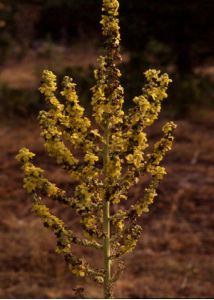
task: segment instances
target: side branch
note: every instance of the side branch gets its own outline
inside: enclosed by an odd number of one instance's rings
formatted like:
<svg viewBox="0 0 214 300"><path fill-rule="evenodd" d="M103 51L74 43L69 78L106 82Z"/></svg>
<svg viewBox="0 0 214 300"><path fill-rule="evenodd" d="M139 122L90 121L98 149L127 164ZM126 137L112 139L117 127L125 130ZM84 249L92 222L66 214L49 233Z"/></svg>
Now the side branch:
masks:
<svg viewBox="0 0 214 300"><path fill-rule="evenodd" d="M72 231L65 226L64 222L52 214L50 212L48 208L45 204L42 203L41 199L38 195L34 193L33 196L34 201L33 202L33 210L37 216L39 216L43 222L44 226L48 228L49 230L53 231L56 236L58 240L57 242L58 250L60 253L62 247L64 252L65 248L65 246L68 251L70 250L70 244L73 243L82 246L93 247L97 249L102 249L102 245L98 244L98 243L93 241L93 242L86 239L82 239L76 236L75 235Z"/></svg>
<svg viewBox="0 0 214 300"><path fill-rule="evenodd" d="M168 122L163 126L162 130L164 134L162 138L155 144L152 153L147 155L148 158L138 167L130 164L128 170L118 183L111 187L111 191L112 199L117 198L119 199L126 198L129 190L133 184L133 182L138 182L138 178L143 174L148 173L153 176L156 172L160 176L165 174L164 169L158 166L161 162L165 156L168 151L171 150L172 145L174 140L173 133L176 127L176 125L172 122Z"/></svg>

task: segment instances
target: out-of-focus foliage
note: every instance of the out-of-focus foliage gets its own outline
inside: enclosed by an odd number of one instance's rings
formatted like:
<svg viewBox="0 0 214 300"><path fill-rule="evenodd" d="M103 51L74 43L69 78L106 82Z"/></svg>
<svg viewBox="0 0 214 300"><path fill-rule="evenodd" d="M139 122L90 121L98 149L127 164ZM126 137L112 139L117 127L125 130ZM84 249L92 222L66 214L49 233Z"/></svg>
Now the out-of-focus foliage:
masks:
<svg viewBox="0 0 214 300"><path fill-rule="evenodd" d="M11 12L11 7L10 2L9 0L7 4L6 1L0 1L0 54L1 58L0 63L1 65L3 63L5 59L11 51L12 45L12 40L9 27L10 27L12 13Z"/></svg>
<svg viewBox="0 0 214 300"><path fill-rule="evenodd" d="M98 32L97 26L99 23L99 13L101 6L101 1L99 6L96 0L77 0L45 0L42 4L42 8L40 20L38 24L38 32L39 36L44 36L50 35L53 40L61 40L64 42L73 42L77 38L87 38L90 36L92 36Z"/></svg>
<svg viewBox="0 0 214 300"><path fill-rule="evenodd" d="M122 0L121 4L122 28L124 45L133 52L140 53L151 40L156 40L164 44L171 49L171 54L168 58L169 63L176 63L179 72L189 72L193 66L202 63L206 57L213 57L214 51L214 45L213 41L214 37L214 20L213 16L214 2L207 0L169 1L171 0L142 1L134 0L130 1Z"/></svg>
<svg viewBox="0 0 214 300"><path fill-rule="evenodd" d="M41 106L41 103L39 95L35 90L26 90L14 88L12 88L4 84L0 84L0 115L9 116L15 115L23 117L24 116L28 116L38 111Z"/></svg>
<svg viewBox="0 0 214 300"><path fill-rule="evenodd" d="M148 68L159 68L170 73L175 82L176 91L171 88L170 93L173 97L174 108L180 112L188 111L188 107L194 103L213 103L213 83L205 78L195 75L195 69L213 61L214 53L214 19L212 15L214 7L214 2L209 0L185 1L153 0L149 1L143 0L121 0L120 19L122 34L122 45L124 50L129 52L130 60L123 65L124 73L123 82L127 92L126 103L129 107L129 101L136 90L140 90L143 81L136 75ZM29 48L35 50L42 55L47 57L51 51L49 46L44 50L44 45L48 41L47 45L58 43L68 46L72 45L80 40L84 41L99 40L100 34L98 28L101 3L97 5L97 0L34 0L30 1L24 0L20 1L14 0L0 0L0 53L1 57L0 64L4 63L10 57L24 57ZM81 68L72 67L70 71L79 82L80 92L86 104L90 96L86 91L92 83L90 69L86 77ZM90 78L86 84L85 77Z"/></svg>
<svg viewBox="0 0 214 300"><path fill-rule="evenodd" d="M214 37L214 18L212 17L214 5L213 1L207 0L172 1L168 0L144 1L135 0L129 1L125 0L121 0L121 15L122 45L134 55L142 55L145 49L152 46L156 50L160 44L168 50L168 63L176 64L179 72L190 72L195 65L199 65L207 58L213 57L214 51L214 45L213 41ZM97 29L99 21L99 5L97 5L97 0L42 0L25 1L5 0L0 2L7 8L0 11L1 18L7 25L4 31L11 35L12 38L22 44L31 44L33 39L39 40L48 36L57 41L72 42L77 38L81 37L85 38L98 33Z"/></svg>

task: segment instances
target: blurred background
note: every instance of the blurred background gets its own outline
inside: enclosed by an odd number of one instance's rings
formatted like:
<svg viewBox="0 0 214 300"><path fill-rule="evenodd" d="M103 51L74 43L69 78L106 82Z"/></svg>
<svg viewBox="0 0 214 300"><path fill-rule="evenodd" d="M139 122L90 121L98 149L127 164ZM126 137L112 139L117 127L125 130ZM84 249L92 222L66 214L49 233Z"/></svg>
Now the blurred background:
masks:
<svg viewBox="0 0 214 300"><path fill-rule="evenodd" d="M115 297L140 298L171 297L204 298L213 298L214 268L213 254L214 244L213 234L214 218L212 212L214 208L214 33L214 2L209 0L149 0L120 0L120 14L122 42L121 48L123 61L120 67L123 73L122 80L125 90L125 108L130 107L133 96L139 95L144 82L143 73L147 68L157 68L169 73L173 81L169 90L169 97L164 104L161 118L149 132L151 140L155 141L160 135L160 128L164 121L173 120L178 124L175 147L164 161L168 174L160 187L158 199L151 209L150 214L141 221L145 230L136 251L126 257L126 262L129 266L122 276L115 289ZM87 295L91 297L99 297L99 288L86 281L78 281L68 273L62 257L58 257L54 251L54 239L42 226L39 220L31 215L30 200L22 188L22 172L14 157L20 147L27 146L38 154L40 165L46 169L48 176L64 188L71 188L69 178L57 168L55 162L46 158L39 132L36 116L45 104L38 91L43 69L49 69L55 72L60 80L65 74L74 77L81 101L90 116L90 88L94 85L93 70L97 63L97 58L103 51L100 25L101 0L30 0L0 0L0 128L1 146L0 169L0 298L53 298L74 297L76 287L82 284L86 285ZM78 230L78 225L71 213L49 202L53 209ZM129 193L131 198L136 199L143 193L144 180ZM80 248L79 252L100 260L99 255Z"/></svg>

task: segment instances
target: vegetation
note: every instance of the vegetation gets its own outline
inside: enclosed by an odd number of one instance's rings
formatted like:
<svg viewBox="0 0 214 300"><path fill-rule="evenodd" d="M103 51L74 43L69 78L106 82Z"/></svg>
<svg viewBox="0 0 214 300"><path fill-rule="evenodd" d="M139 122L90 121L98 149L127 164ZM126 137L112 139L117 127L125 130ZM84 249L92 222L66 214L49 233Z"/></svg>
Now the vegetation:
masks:
<svg viewBox="0 0 214 300"><path fill-rule="evenodd" d="M45 226L55 234L57 241L57 252L63 254L70 270L74 274L81 277L88 276L104 287L104 298L112 298L112 284L118 279L124 265L120 260L122 256L134 249L141 234L141 227L137 222L138 218L148 211L157 193L157 187L166 173L165 169L160 165L165 155L171 148L173 141L173 132L176 126L173 122L166 123L162 128L163 136L149 151L146 128L154 123L160 113L162 101L167 97L167 89L170 82L168 75L155 70L149 70L145 72L146 83L141 94L133 99L134 105L125 115L123 110L124 94L120 81L121 73L117 66L120 59L120 38L118 14L119 4L117 0L103 0L102 30L105 41L105 56L99 57L99 67L95 72L96 85L92 89L92 103L93 115L97 125L97 129L92 126L92 122L84 115L84 109L80 106L75 88L75 84L71 78L65 76L62 83L63 87L58 98L56 94L57 90L56 76L50 71L45 70L43 74L43 81L40 90L49 105L49 110L40 112L39 119L41 134L45 141L45 147L48 153L71 177L76 179L77 183L72 196L67 196L66 191L59 188L44 176L44 170L35 166L32 161L35 154L24 148L20 150L17 159L22 162L25 175L24 182L25 189L32 195L33 203L33 212L42 219ZM51 213L43 200L45 196L65 204L79 215L83 236L79 236L66 226L63 221ZM103 252L103 268L99 269L88 264L85 259L74 255L72 251L72 244L87 247L91 247ZM137 183L140 177L147 174L151 179L149 185L144 191L144 195L127 209L119 209L118 205L127 199L130 188ZM78 150L82 157L75 156L67 145L68 142L73 150ZM60 96L66 99L61 101Z"/></svg>

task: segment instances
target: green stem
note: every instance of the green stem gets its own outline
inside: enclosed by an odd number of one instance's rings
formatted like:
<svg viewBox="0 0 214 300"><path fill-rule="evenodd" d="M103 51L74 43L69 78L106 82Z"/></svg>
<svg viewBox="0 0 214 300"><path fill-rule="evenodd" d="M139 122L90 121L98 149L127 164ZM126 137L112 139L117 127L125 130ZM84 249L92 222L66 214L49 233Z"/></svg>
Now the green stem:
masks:
<svg viewBox="0 0 214 300"><path fill-rule="evenodd" d="M110 255L111 257L110 248L110 203L108 193L108 177L109 155L109 123L107 120L107 123L105 131L105 136L104 159L104 166L105 188L104 202L103 209L103 220L104 242L104 287L104 298L107 299L111 298L111 288L110 284L111 278L111 262Z"/></svg>

